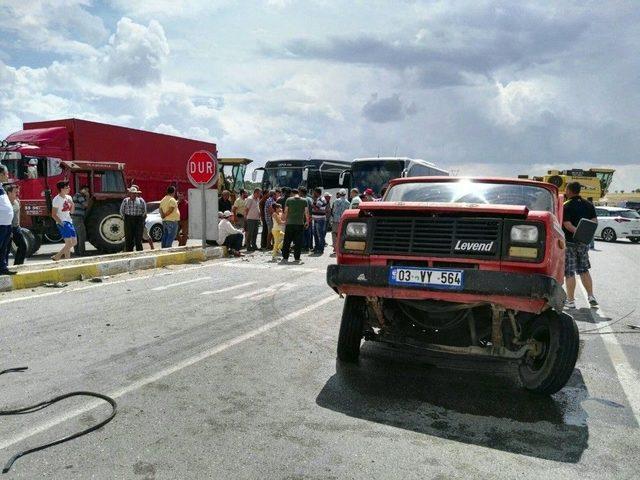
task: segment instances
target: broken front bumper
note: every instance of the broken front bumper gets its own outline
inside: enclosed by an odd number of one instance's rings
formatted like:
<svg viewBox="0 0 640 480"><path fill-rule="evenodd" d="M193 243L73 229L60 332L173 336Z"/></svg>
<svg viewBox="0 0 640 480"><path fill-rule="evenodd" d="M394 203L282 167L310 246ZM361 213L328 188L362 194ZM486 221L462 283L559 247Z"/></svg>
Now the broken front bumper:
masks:
<svg viewBox="0 0 640 480"><path fill-rule="evenodd" d="M390 266L329 265L327 272L327 284L338 292L350 295L376 296L386 298L431 298L462 303L482 302L503 304L507 308L520 309L526 311L540 311L548 304L557 311L562 311L566 295L560 284L552 277L536 274L523 274L473 269L464 269L464 285L459 291L447 291L427 286L401 285L390 285L389 280Z"/></svg>

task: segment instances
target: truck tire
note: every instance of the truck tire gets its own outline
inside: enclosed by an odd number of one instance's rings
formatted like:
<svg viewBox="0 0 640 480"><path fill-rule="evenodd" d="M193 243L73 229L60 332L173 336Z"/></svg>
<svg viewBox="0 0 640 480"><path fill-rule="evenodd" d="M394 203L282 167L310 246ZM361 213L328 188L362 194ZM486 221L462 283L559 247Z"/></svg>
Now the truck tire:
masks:
<svg viewBox="0 0 640 480"><path fill-rule="evenodd" d="M601 234L602 239L608 242L615 242L617 238L616 232L612 228L608 227L604 229L603 230Z"/></svg>
<svg viewBox="0 0 640 480"><path fill-rule="evenodd" d="M119 212L119 205L115 203L105 203L94 207L86 221L87 235L89 242L99 251L103 253L115 253L124 250L124 221Z"/></svg>
<svg viewBox="0 0 640 480"><path fill-rule="evenodd" d="M40 244L38 236L29 230L25 228L21 228L22 233L24 237L26 244L26 248L25 257L27 258L33 255L39 248ZM10 246L10 250L11 254L15 257L17 249L16 244L12 241Z"/></svg>
<svg viewBox="0 0 640 480"><path fill-rule="evenodd" d="M43 236L44 240L48 243L59 243L63 241L62 237L58 231L56 227L44 233Z"/></svg>
<svg viewBox="0 0 640 480"><path fill-rule="evenodd" d="M351 296L347 296L344 304L338 340L337 356L340 361L354 363L358 360L364 325L364 320L366 312L366 306L364 297Z"/></svg>
<svg viewBox="0 0 640 480"><path fill-rule="evenodd" d="M533 338L543 344L543 350L538 356L534 357L527 355L519 366L519 375L524 387L528 390L539 394L550 395L557 392L565 386L573 371L577 360L579 348L579 335L577 326L572 317L566 314L548 310L532 320L525 330L527 334L524 338Z"/></svg>

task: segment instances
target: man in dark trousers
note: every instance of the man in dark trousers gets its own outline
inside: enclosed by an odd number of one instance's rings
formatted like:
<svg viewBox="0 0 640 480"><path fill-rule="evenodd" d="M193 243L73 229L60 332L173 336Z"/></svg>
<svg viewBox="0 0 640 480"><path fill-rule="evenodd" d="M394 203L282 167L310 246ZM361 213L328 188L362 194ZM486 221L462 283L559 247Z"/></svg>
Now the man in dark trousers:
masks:
<svg viewBox="0 0 640 480"><path fill-rule="evenodd" d="M576 274L580 276L582 284L587 292L589 303L593 308L599 304L593 294L593 283L589 271L590 267L589 254L589 245L577 242L572 237L579 223L582 218L598 222L594 205L580 196L581 186L579 182L572 182L567 184L565 193L567 200L564 205L563 226L566 241L565 260L565 281L567 293L566 308L576 308L575 300Z"/></svg>
<svg viewBox="0 0 640 480"><path fill-rule="evenodd" d="M124 217L125 229L125 251L131 252L135 246L136 251L143 251L142 243L145 220L147 215L146 204L141 196L141 192L136 185L132 185L128 190L128 196L123 201L120 208L120 214Z"/></svg>
<svg viewBox="0 0 640 480"><path fill-rule="evenodd" d="M9 271L6 259L8 255L7 252L10 250L13 217L13 207L6 192L3 187L3 183L8 182L8 168L0 163L0 275L14 275L16 272Z"/></svg>
<svg viewBox="0 0 640 480"><path fill-rule="evenodd" d="M297 189L292 189L293 197L288 198L285 204L284 219L286 223L284 239L282 250L283 261L288 261L292 240L294 245L294 260L299 263L302 247L304 229L310 225L309 209L306 199L301 198Z"/></svg>

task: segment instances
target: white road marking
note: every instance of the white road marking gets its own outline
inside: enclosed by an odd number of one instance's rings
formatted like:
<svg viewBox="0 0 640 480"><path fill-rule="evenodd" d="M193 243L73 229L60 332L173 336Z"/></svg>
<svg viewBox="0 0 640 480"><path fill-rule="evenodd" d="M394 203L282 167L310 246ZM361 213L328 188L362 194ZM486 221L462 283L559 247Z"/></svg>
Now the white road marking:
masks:
<svg viewBox="0 0 640 480"><path fill-rule="evenodd" d="M594 314L594 309L590 309L590 314L594 321L595 328L605 335L601 336L617 375L618 379L627 398L630 407L637 423L640 425L640 379L636 371L633 369L609 323L598 326L598 319ZM584 288L580 283L580 288L588 305L588 294ZM603 317L611 318L599 306L598 309L600 313Z"/></svg>
<svg viewBox="0 0 640 480"><path fill-rule="evenodd" d="M218 265L220 262L206 264L158 273L130 278L99 283L72 289L56 289L56 291L43 293L0 300L0 305L5 304L51 296L81 291L129 282L171 275L175 274ZM11 292L3 292L7 294Z"/></svg>
<svg viewBox="0 0 640 480"><path fill-rule="evenodd" d="M293 263L289 265L269 264L259 264L244 262L246 263L235 263L227 262L220 265L225 267L234 268L257 269L262 269L285 270L301 272L306 272L310 273L315 272L325 272L327 268L317 268L297 266Z"/></svg>
<svg viewBox="0 0 640 480"><path fill-rule="evenodd" d="M224 288L214 291L207 291L201 292L201 295L206 295L217 294L226 292L245 287L252 285L256 283L255 281L250 281L252 282L248 282L228 287Z"/></svg>
<svg viewBox="0 0 640 480"><path fill-rule="evenodd" d="M255 296L264 293L268 293L275 292L279 288L285 285L284 281L283 283L279 283L273 284L267 287L257 290L256 290L233 297L235 299L242 299Z"/></svg>
<svg viewBox="0 0 640 480"><path fill-rule="evenodd" d="M234 346L251 339L272 329L338 299L338 295L332 295L296 311L288 314L281 318L267 323L255 329L227 341L210 349L188 358L174 365L108 394L112 398L116 399L150 384L158 381L168 376L224 351ZM30 437L46 431L62 423L84 414L105 403L100 401L92 401L83 406L63 415L58 416L38 426L28 430L0 443L0 450L10 447Z"/></svg>
<svg viewBox="0 0 640 480"><path fill-rule="evenodd" d="M286 284L281 287L276 289L273 288L269 289L263 293L248 297L248 300L254 301L271 296L273 296L282 292L293 289L296 286L292 284Z"/></svg>
<svg viewBox="0 0 640 480"><path fill-rule="evenodd" d="M189 284L212 279L212 277L208 276L204 277L201 277L194 279L184 281L171 284L165 285L158 287L152 288L151 291L161 291L169 289L178 286Z"/></svg>

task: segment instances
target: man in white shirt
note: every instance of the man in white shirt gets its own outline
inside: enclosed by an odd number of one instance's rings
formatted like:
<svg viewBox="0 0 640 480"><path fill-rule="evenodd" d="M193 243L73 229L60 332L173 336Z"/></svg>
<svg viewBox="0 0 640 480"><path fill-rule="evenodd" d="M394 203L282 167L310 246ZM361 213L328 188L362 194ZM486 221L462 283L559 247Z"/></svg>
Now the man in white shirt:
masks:
<svg viewBox="0 0 640 480"><path fill-rule="evenodd" d="M242 230L235 228L229 219L233 214L228 210L223 213L218 226L218 245L225 246L228 248L229 254L233 255L237 257L243 256L239 250L241 249L243 241L243 234Z"/></svg>
<svg viewBox="0 0 640 480"><path fill-rule="evenodd" d="M260 224L260 210L259 205L261 189L255 188L252 196L246 199L245 203L246 215L246 222L247 244L247 251L253 251L257 250L257 237Z"/></svg>
<svg viewBox="0 0 640 480"><path fill-rule="evenodd" d="M58 195L53 199L51 216L52 216L64 241L64 246L58 253L50 258L55 261L60 260L63 256L67 259L70 259L71 250L77 243L77 235L71 217L74 211L74 203L72 197L69 195L70 191L70 186L68 181L61 181L57 183Z"/></svg>
<svg viewBox="0 0 640 480"><path fill-rule="evenodd" d="M16 273L8 270L8 266L6 261L7 253L10 248L11 242L12 223L14 215L13 207L6 192L3 187L3 183L8 182L8 170L6 166L0 164L0 275L12 275Z"/></svg>

